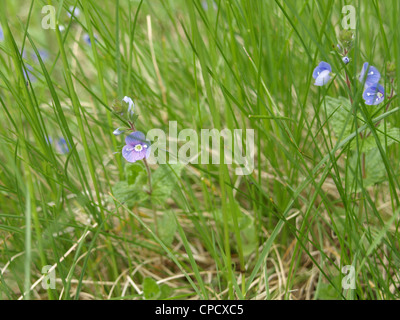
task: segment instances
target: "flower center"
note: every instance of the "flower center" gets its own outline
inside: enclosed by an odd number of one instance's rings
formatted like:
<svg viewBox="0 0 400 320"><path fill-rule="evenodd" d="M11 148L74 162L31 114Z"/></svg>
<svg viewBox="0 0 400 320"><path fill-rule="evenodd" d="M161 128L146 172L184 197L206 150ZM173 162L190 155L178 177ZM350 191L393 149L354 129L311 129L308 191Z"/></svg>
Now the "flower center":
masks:
<svg viewBox="0 0 400 320"><path fill-rule="evenodd" d="M143 150L143 146L139 144L135 146L134 149L136 152L139 152Z"/></svg>

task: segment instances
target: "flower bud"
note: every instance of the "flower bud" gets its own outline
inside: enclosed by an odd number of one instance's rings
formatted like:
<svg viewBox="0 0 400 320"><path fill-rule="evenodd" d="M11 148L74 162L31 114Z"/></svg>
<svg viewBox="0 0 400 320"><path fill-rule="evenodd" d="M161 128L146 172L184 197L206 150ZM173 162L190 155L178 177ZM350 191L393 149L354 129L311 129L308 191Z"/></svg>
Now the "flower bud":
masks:
<svg viewBox="0 0 400 320"><path fill-rule="evenodd" d="M118 129L114 130L113 134L116 136L118 136L124 133L126 131L119 129L121 128L116 128Z"/></svg>
<svg viewBox="0 0 400 320"><path fill-rule="evenodd" d="M386 73L389 78L391 78L395 77L396 73L396 67L395 63L392 62L388 62L386 65Z"/></svg>
<svg viewBox="0 0 400 320"><path fill-rule="evenodd" d="M115 113L120 114L124 111L123 110L122 103L118 100L114 100L112 104L112 108Z"/></svg>
<svg viewBox="0 0 400 320"><path fill-rule="evenodd" d="M350 59L346 56L342 58L343 63L347 65L350 61Z"/></svg>

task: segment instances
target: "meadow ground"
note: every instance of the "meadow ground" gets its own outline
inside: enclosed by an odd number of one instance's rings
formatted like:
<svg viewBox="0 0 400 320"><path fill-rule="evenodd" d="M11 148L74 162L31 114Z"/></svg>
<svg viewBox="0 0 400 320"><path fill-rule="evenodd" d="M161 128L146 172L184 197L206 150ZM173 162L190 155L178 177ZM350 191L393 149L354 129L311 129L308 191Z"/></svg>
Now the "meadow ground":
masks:
<svg viewBox="0 0 400 320"><path fill-rule="evenodd" d="M400 74L399 22L400 4L397 0L345 1L245 0L115 0L111 1L77 0L54 1L0 0L0 299L398 299L400 286L399 173L400 113L397 96ZM212 150L204 149L200 133L206 129L229 133L242 129L231 149L228 139L214 139ZM203 163L203 150L221 163ZM161 132L166 132L168 143L157 148ZM226 160L233 147L234 163ZM246 153L247 167L239 162ZM188 157L189 163L173 160ZM172 134L174 123L179 136ZM143 140L137 130L147 135ZM164 154L166 163L159 161Z"/></svg>

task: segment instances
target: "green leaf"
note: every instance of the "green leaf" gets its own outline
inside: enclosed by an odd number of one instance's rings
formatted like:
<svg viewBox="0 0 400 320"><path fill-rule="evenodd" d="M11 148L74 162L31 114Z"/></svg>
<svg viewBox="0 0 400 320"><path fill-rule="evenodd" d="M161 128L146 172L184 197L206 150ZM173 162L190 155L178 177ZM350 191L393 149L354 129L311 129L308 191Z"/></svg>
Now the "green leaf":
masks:
<svg viewBox="0 0 400 320"><path fill-rule="evenodd" d="M160 165L158 169L154 173L152 179L152 189L153 187L152 200L157 204L164 204L167 199L171 196L173 189L177 186L179 177L180 177L183 166L182 164L178 164L174 165Z"/></svg>
<svg viewBox="0 0 400 320"><path fill-rule="evenodd" d="M148 300L154 300L158 298L161 294L161 290L155 280L149 277L146 277L143 282L143 294L145 299Z"/></svg>
<svg viewBox="0 0 400 320"><path fill-rule="evenodd" d="M321 283L319 286L318 292L318 296L319 300L341 300L341 292L337 290L339 289L337 288L341 288L341 278L340 276L336 276L332 278L332 282L334 286L330 283Z"/></svg>
<svg viewBox="0 0 400 320"><path fill-rule="evenodd" d="M126 180L130 186L131 185L134 184L140 173L145 173L146 171L145 167L144 166L141 162L137 162L133 163L128 163L125 167L125 172Z"/></svg>
<svg viewBox="0 0 400 320"><path fill-rule="evenodd" d="M335 136L343 139L350 135L355 130L352 112L350 102L345 97L339 97L338 99L326 96L324 106L326 111L327 119L330 128L333 129ZM386 145L389 146L395 143L400 143L400 128L390 128L390 124L386 124L386 133L383 122L376 130L379 139L382 145ZM367 152L377 147L376 141L374 135L370 134L368 136L368 130L365 135L369 137L362 139L360 135L358 141L354 138L350 144L350 150L357 150L357 142L359 145L359 150L362 152ZM365 122L359 118L358 120L360 126L365 124Z"/></svg>
<svg viewBox="0 0 400 320"><path fill-rule="evenodd" d="M248 256L256 250L258 246L258 242L257 231L254 223L254 219L244 213L240 210L240 216L238 216L238 224L242 240L243 252L244 256ZM222 227L223 225L223 215L221 210L215 210L215 215L216 223ZM234 230L234 226L232 218L228 222L228 226L230 230ZM232 247L237 248L237 242L232 240Z"/></svg>
<svg viewBox="0 0 400 320"><path fill-rule="evenodd" d="M363 179L363 184L364 188L370 187L375 184L386 180L386 170L380 153L377 148L371 150L365 154L365 171L366 175ZM347 184L351 189L352 192L361 192L361 175L360 168L362 160L362 155L360 155L360 164L358 164L358 157L356 152L349 158L349 163L347 175Z"/></svg>
<svg viewBox="0 0 400 320"><path fill-rule="evenodd" d="M400 143L400 128L390 128L388 124L385 132L384 124L381 124L377 129L377 135L382 145L385 146L385 145L389 146L395 143ZM376 148L377 148L376 138L371 134L371 135L364 139L359 139L360 149L363 152L367 152ZM356 150L356 142L354 139L351 144L351 149Z"/></svg>
<svg viewBox="0 0 400 320"><path fill-rule="evenodd" d="M143 184L137 183L141 181L139 178L134 185L129 185L127 181L121 181L116 183L112 190L115 197L119 202L124 203L129 207L134 205L139 202L145 201L149 196L145 191L143 187L145 185L145 181Z"/></svg>
<svg viewBox="0 0 400 320"><path fill-rule="evenodd" d="M172 243L177 229L177 225L174 213L169 211L168 211L163 214L162 218L158 220L158 230L160 239L163 241L166 246L170 246Z"/></svg>
<svg viewBox="0 0 400 320"><path fill-rule="evenodd" d="M338 99L327 96L325 99L324 107L326 112L327 120L329 122L329 126L334 132L337 138L341 138L341 134L343 139L350 135L354 131L352 119L346 120L350 117L352 117L351 111L351 107L350 103L347 98L341 97ZM343 136L342 134L343 130Z"/></svg>
<svg viewBox="0 0 400 320"><path fill-rule="evenodd" d="M171 297L173 292L173 289L167 285L165 284L160 285L161 293L158 299L161 300L167 299Z"/></svg>

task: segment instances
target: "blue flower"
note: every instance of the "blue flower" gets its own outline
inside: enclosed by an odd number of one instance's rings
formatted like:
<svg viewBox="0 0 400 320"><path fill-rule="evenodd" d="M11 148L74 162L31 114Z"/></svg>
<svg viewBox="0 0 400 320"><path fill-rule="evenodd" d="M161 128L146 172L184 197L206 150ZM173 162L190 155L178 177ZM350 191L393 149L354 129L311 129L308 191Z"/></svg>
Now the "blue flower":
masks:
<svg viewBox="0 0 400 320"><path fill-rule="evenodd" d="M132 163L143 159L148 158L150 154L151 147L150 142L145 140L145 136L141 131L136 131L127 136L125 140L126 144L122 150L122 155L127 161Z"/></svg>
<svg viewBox="0 0 400 320"><path fill-rule="evenodd" d="M61 154L67 154L69 151L70 150L66 141L63 137L57 139L54 146L52 137L51 136L47 136L45 137L46 143L50 146L51 146L55 147L56 151Z"/></svg>
<svg viewBox="0 0 400 320"><path fill-rule="evenodd" d="M369 62L365 62L363 66L363 68L359 78L360 83L365 83L366 88L377 84L380 80L381 76L378 70L374 67L373 66L369 66Z"/></svg>
<svg viewBox="0 0 400 320"><path fill-rule="evenodd" d="M376 84L369 87L364 91L363 96L366 105L377 105L383 102L385 97L384 87L380 84Z"/></svg>
<svg viewBox="0 0 400 320"><path fill-rule="evenodd" d="M88 33L85 33L83 36L84 41L89 45L91 45L91 41L90 36ZM97 44L97 39L98 39L97 35L94 35L94 37Z"/></svg>
<svg viewBox="0 0 400 320"><path fill-rule="evenodd" d="M80 14L80 9L77 7L74 8L74 6L70 6L69 8L69 12L68 10L67 14L71 19L71 16L75 16L73 17L78 18Z"/></svg>
<svg viewBox="0 0 400 320"><path fill-rule="evenodd" d="M40 57L43 62L45 62L49 57L49 55L47 51L45 50L40 50L39 51L38 50ZM33 54L31 56L33 61L37 64L39 63L39 60L35 53L31 53Z"/></svg>
<svg viewBox="0 0 400 320"><path fill-rule="evenodd" d="M350 61L350 59L346 56L342 58L343 63L347 65Z"/></svg>
<svg viewBox="0 0 400 320"><path fill-rule="evenodd" d="M50 145L51 145L53 141L51 136L46 136L45 139L47 144Z"/></svg>
<svg viewBox="0 0 400 320"><path fill-rule="evenodd" d="M329 82L330 78L331 78L330 74L332 71L332 70L331 66L327 63L322 61L314 70L313 73L313 78L316 80L315 83L316 86L322 86Z"/></svg>
<svg viewBox="0 0 400 320"><path fill-rule="evenodd" d="M85 33L83 36L84 41L89 45L91 45L91 41L90 37L88 33Z"/></svg>
<svg viewBox="0 0 400 320"><path fill-rule="evenodd" d="M207 0L203 0L201 3L202 6L205 11L209 10L208 9L208 2ZM218 9L218 7L216 3L214 2L216 1L212 1L213 9L216 10Z"/></svg>
<svg viewBox="0 0 400 320"><path fill-rule="evenodd" d="M69 152L69 148L67 143L65 139L63 138L59 138L57 142L57 150L62 154L67 154Z"/></svg>
<svg viewBox="0 0 400 320"><path fill-rule="evenodd" d="M37 80L37 78L33 75L32 71L35 69L31 66L32 65L26 64L26 71L24 68L23 71L24 77L27 82L28 80L28 79L32 82L36 82Z"/></svg>
<svg viewBox="0 0 400 320"><path fill-rule="evenodd" d="M0 24L0 41L3 41L4 39L4 35L3 30Z"/></svg>

